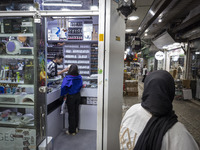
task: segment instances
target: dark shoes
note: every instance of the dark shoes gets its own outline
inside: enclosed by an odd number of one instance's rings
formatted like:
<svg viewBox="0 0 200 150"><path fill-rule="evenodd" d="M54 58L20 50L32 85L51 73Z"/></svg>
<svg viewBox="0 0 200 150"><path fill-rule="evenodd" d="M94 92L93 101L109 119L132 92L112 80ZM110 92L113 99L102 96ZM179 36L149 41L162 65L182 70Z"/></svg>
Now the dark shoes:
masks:
<svg viewBox="0 0 200 150"><path fill-rule="evenodd" d="M70 135L74 135L73 136L77 134L79 131L79 130L80 129L76 128L76 132L74 133L70 133L67 129L66 134Z"/></svg>

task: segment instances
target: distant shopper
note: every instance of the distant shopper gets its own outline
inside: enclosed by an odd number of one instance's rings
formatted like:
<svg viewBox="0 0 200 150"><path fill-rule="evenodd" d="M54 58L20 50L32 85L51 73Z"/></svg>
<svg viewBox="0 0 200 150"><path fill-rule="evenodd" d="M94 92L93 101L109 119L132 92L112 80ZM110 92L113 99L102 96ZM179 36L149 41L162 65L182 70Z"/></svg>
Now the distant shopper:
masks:
<svg viewBox="0 0 200 150"><path fill-rule="evenodd" d="M58 72L57 69L57 65L61 65L63 62L63 58L64 58L62 54L57 54L53 57L55 58L47 64L47 74L49 78L55 77L55 76L63 74L63 73L68 71L69 68L68 67L64 69L63 70Z"/></svg>
<svg viewBox="0 0 200 150"><path fill-rule="evenodd" d="M120 149L123 150L199 150L197 143L195 141L191 135L187 130L182 123L178 122L177 117L173 109L172 102L174 98L175 92L175 85L173 77L167 71L159 70L151 73L147 76L144 82L144 91L142 97L142 103L136 104L131 107L126 113L121 123L120 134Z"/></svg>
<svg viewBox="0 0 200 150"><path fill-rule="evenodd" d="M68 134L74 135L78 132L79 116L79 106L81 97L80 96L80 91L82 87L82 78L80 74L79 76L78 69L77 65L73 64L72 64L69 69L68 73L66 76L63 80L61 87L61 96L65 96L67 97L66 99L67 107L69 115L68 117L69 127L67 131L65 132Z"/></svg>
<svg viewBox="0 0 200 150"><path fill-rule="evenodd" d="M145 64L143 67L142 73L143 77L142 81L143 83L145 79L147 74L147 69Z"/></svg>

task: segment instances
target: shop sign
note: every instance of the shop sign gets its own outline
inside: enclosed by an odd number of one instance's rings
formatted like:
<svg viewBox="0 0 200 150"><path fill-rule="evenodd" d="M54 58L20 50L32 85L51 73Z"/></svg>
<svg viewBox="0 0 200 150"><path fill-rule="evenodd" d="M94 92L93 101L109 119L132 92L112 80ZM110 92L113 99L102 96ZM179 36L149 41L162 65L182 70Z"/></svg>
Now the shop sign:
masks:
<svg viewBox="0 0 200 150"><path fill-rule="evenodd" d="M161 51L157 51L159 52L156 52L155 56L156 60L163 60L165 56L165 54Z"/></svg>
<svg viewBox="0 0 200 150"><path fill-rule="evenodd" d="M14 128L7 128L1 127L0 130L0 149L11 150L26 150L24 149L31 150L35 150L36 148L36 130L32 129L28 129Z"/></svg>

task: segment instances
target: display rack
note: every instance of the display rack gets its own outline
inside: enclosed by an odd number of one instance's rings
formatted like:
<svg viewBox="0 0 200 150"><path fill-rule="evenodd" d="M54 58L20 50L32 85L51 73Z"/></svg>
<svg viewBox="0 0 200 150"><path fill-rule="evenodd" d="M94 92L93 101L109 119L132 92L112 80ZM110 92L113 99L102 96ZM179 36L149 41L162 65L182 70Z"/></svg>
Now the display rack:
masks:
<svg viewBox="0 0 200 150"><path fill-rule="evenodd" d="M40 85L40 70L42 66L41 63L39 66L39 61L44 59L39 59L39 56L43 54L42 50L43 46L40 42L42 41L41 37L41 26L34 23L32 17L0 17L1 26L0 35L0 103L0 132L3 136L7 136L11 138L11 141L3 137L0 141L1 149L23 149L36 150L38 146L45 137L45 123L44 125L45 111L44 102L42 101L43 97L37 90Z"/></svg>

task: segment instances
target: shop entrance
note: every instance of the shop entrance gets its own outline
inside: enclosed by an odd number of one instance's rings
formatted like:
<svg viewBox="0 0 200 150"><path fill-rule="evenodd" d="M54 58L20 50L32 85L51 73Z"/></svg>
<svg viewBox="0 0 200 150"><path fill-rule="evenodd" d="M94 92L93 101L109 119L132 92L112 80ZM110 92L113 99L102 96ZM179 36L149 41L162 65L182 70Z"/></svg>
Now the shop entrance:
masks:
<svg viewBox="0 0 200 150"><path fill-rule="evenodd" d="M67 74L67 71L61 76L57 76L52 78L50 77L47 78L47 85L48 89L47 98L46 103L47 101L47 136L53 137L54 144L54 149L64 150L65 149L96 149L97 131L97 107L98 69L98 16L80 16L76 17L66 16L56 16L52 17L47 17L45 18L46 56L46 65L53 60L56 54L61 54L64 56L62 64L57 66L58 72L68 67L73 64L78 65L79 73L82 77L83 83L83 87L80 92L81 96L81 100L79 110L79 132L75 135L69 135L65 133L68 129L68 112L60 115L61 105L64 99L60 95L60 87L62 80Z"/></svg>

